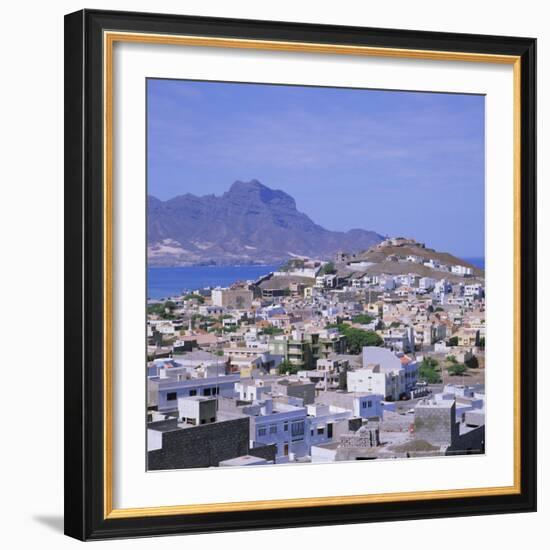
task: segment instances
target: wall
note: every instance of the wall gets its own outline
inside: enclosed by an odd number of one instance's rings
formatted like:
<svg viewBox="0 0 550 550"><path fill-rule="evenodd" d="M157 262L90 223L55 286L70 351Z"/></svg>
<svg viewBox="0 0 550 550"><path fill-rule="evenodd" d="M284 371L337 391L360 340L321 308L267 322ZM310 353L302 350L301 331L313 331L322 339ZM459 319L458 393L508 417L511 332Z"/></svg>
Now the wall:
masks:
<svg viewBox="0 0 550 550"><path fill-rule="evenodd" d="M220 461L231 459L248 454L249 444L249 417L208 424L163 433L161 449L153 450L148 453L148 466L150 470L160 470L176 468L205 468L218 465Z"/></svg>
<svg viewBox="0 0 550 550"><path fill-rule="evenodd" d="M443 445L449 445L456 438L457 432L457 426L455 420L455 405L454 403L449 407L419 404L415 407L414 424L415 436L419 439L423 439L432 444Z"/></svg>
<svg viewBox="0 0 550 550"><path fill-rule="evenodd" d="M350 0L337 2L281 0L274 2L207 0L156 0L61 0L52 4L29 0L25 2L5 2L2 11L2 80L0 105L2 125L2 197L0 206L3 264L3 312L0 322L3 334L10 334L9 346L19 351L28 349L28 334L12 332L11 327L27 325L26 294L37 296L45 320L33 334L33 349L41 349L40 360L33 363L35 407L20 410L17 392L4 392L3 411L17 411L18 421L6 425L12 452L2 454L0 472L3 497L0 502L4 545L11 548L38 547L44 550L83 547L77 542L62 536L62 392L63 336L62 291L63 279L62 234L63 68L62 64L63 14L85 7L206 15L444 31L535 36L539 37L539 201L545 211L539 216L540 240L540 281L549 280L550 250L543 251L542 243L550 243L550 191L548 165L550 121L548 115L550 56L550 19L545 2L538 0L487 0L464 0L460 2L394 0L390 2L357 2ZM368 540L373 549L395 539L396 528L402 530L407 549L425 548L427 540L445 540L446 550L464 549L464 537L448 537L449 532L465 532L478 548L520 548L547 533L549 519L548 474L542 478L541 512L537 514L495 516L317 528L195 536L191 538L169 537L106 543L109 549L178 548L185 542L204 549L260 547L264 550L294 547L297 539L317 550L338 548L344 540ZM32 432L32 437L22 436L21 425L30 426L37 421L37 410L48 421ZM548 284L540 290L540 312L550 309ZM549 438L540 441L541 461L549 462ZM539 426L548 425L550 408L542 402ZM540 317L540 334L549 333L549 321ZM547 374L542 371L538 387L544 387Z"/></svg>

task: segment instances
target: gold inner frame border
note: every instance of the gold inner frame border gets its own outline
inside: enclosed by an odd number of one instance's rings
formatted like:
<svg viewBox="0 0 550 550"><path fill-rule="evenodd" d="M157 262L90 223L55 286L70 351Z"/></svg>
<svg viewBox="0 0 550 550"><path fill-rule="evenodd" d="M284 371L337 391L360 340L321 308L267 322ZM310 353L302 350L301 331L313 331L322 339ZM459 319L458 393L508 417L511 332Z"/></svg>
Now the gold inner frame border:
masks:
<svg viewBox="0 0 550 550"><path fill-rule="evenodd" d="M103 181L104 201L103 207L104 221L104 347L103 351L104 427L104 519L112 519L276 509L442 499L521 494L521 458L520 389L521 295L520 291L521 241L521 64L519 56L457 52L309 43L161 34L103 31L103 93L104 151ZM513 64L514 170L514 396L514 484L510 486L356 495L299 498L218 503L114 509L113 504L113 461L112 430L113 390L112 386L113 366L112 355L113 229L113 153L112 146L113 124L113 46L117 42L248 49L326 54L506 64Z"/></svg>

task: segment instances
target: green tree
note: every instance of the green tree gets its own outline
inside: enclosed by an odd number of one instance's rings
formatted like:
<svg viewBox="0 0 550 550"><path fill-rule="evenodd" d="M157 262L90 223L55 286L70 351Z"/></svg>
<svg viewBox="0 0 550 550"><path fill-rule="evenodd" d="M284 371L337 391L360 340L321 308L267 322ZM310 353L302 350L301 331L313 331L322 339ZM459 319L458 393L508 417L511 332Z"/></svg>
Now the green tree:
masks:
<svg viewBox="0 0 550 550"><path fill-rule="evenodd" d="M430 384L436 384L441 382L441 379L439 365L435 359L427 357L428 358L424 358L419 367L419 378L425 381Z"/></svg>
<svg viewBox="0 0 550 550"><path fill-rule="evenodd" d="M448 370L449 375L453 376L457 376L462 375L467 371L467 367L463 364L457 364L459 363L452 365Z"/></svg>
<svg viewBox="0 0 550 550"><path fill-rule="evenodd" d="M459 363L454 355L449 355L446 357L446 361L454 364Z"/></svg>
<svg viewBox="0 0 550 550"><path fill-rule="evenodd" d="M323 265L319 273L319 275L324 275L335 274L337 271L333 262L327 262L327 263Z"/></svg>
<svg viewBox="0 0 550 550"><path fill-rule="evenodd" d="M282 271L286 272L295 269L300 269L304 268L305 264L305 261L301 259L289 259L286 263L279 267L278 271Z"/></svg>
<svg viewBox="0 0 550 550"><path fill-rule="evenodd" d="M279 374L290 374L288 375L296 374L300 370L304 370L300 367L295 365L292 365L289 361L285 359L280 364L278 368Z"/></svg>
<svg viewBox="0 0 550 550"><path fill-rule="evenodd" d="M151 315L157 315L162 318L168 320L175 318L173 312L176 307L175 303L169 300L161 303L147 305L147 313Z"/></svg>
<svg viewBox="0 0 550 550"><path fill-rule="evenodd" d="M165 309L163 304L151 304L147 306L147 313L151 315L161 315L164 313Z"/></svg>
<svg viewBox="0 0 550 550"><path fill-rule="evenodd" d="M484 350L485 348L485 337L481 337L479 340L479 347Z"/></svg>
<svg viewBox="0 0 550 550"><path fill-rule="evenodd" d="M284 330L280 328L272 326L267 326L269 327L265 327L261 330L261 334L268 335L275 335L280 334L284 332Z"/></svg>
<svg viewBox="0 0 550 550"><path fill-rule="evenodd" d="M471 358L466 361L465 360L465 364L468 368L472 368L474 369L479 368L479 362L476 356L472 356Z"/></svg>
<svg viewBox="0 0 550 550"><path fill-rule="evenodd" d="M439 365L439 364L437 360L431 357L425 357L421 363L429 368L436 369Z"/></svg>
<svg viewBox="0 0 550 550"><path fill-rule="evenodd" d="M372 322L374 318L367 314L360 314L352 318L353 323L364 324L368 324Z"/></svg>
<svg viewBox="0 0 550 550"><path fill-rule="evenodd" d="M195 300L202 304L204 303L205 299L202 295L198 294L188 294L183 297L183 300Z"/></svg>
<svg viewBox="0 0 550 550"><path fill-rule="evenodd" d="M364 346L382 346L384 342L382 338L374 331L359 329L345 323L338 323L336 324L327 324L325 328L337 328L342 335L346 336L348 352L352 354L360 354Z"/></svg>
<svg viewBox="0 0 550 550"><path fill-rule="evenodd" d="M452 336L454 337L449 338L448 343L449 346L457 346L458 344L458 337L456 336Z"/></svg>
<svg viewBox="0 0 550 550"><path fill-rule="evenodd" d="M363 347L368 346L383 346L383 340L375 331L367 331L347 326L341 332L346 336L348 351L352 354L357 354L361 353Z"/></svg>

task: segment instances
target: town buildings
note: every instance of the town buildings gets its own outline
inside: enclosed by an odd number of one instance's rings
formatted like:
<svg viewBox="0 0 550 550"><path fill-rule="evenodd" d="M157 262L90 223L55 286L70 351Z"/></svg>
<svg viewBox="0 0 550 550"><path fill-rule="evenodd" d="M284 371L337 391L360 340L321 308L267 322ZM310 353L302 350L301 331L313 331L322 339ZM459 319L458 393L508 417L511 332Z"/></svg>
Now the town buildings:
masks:
<svg viewBox="0 0 550 550"><path fill-rule="evenodd" d="M170 309L155 302L147 321L147 362L148 468L155 469L254 466L283 463L438 456L484 452L485 431L484 355L485 339L485 291L483 278L471 266L445 263L443 256L435 257L423 244L398 237L376 246L373 253L392 246L383 271L371 257L341 253L329 265L326 260L305 259L289 263L285 268L258 281L224 288L204 289L198 294L174 297Z"/></svg>

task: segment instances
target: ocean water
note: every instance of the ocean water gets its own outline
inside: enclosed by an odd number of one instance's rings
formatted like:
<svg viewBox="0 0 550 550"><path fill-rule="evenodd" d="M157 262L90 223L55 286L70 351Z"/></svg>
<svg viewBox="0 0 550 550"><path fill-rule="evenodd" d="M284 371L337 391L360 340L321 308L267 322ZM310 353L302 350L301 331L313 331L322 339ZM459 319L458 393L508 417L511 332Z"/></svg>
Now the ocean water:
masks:
<svg viewBox="0 0 550 550"><path fill-rule="evenodd" d="M279 265L243 265L241 266L197 266L175 267L148 267L148 298L157 299L181 294L184 291L191 291L207 287L228 286L237 281L254 280L278 269ZM485 260L481 257L463 258L480 269L485 269Z"/></svg>
<svg viewBox="0 0 550 550"><path fill-rule="evenodd" d="M191 291L207 287L228 286L237 281L254 280L273 271L277 270L278 265L244 265L240 266L197 266L175 267L148 267L148 298L155 299L178 295L185 291Z"/></svg>
<svg viewBox="0 0 550 550"><path fill-rule="evenodd" d="M468 258L462 258L466 261L472 264L476 267L481 269L485 269L485 258L483 257L470 257Z"/></svg>

